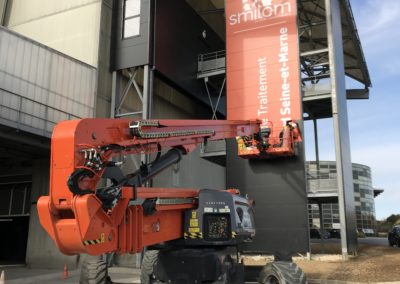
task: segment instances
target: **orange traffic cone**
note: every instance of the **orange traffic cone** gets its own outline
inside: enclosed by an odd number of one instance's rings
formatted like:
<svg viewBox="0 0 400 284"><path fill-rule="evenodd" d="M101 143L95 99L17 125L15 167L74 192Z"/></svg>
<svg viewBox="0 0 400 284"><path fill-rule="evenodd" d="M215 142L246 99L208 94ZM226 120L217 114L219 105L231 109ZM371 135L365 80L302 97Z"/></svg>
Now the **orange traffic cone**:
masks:
<svg viewBox="0 0 400 284"><path fill-rule="evenodd" d="M0 278L0 284L4 284L5 282L5 274L4 269L1 273Z"/></svg>
<svg viewBox="0 0 400 284"><path fill-rule="evenodd" d="M64 265L63 275L63 279L65 279L69 278L69 276L67 264ZM0 284L2 284L1 281Z"/></svg>

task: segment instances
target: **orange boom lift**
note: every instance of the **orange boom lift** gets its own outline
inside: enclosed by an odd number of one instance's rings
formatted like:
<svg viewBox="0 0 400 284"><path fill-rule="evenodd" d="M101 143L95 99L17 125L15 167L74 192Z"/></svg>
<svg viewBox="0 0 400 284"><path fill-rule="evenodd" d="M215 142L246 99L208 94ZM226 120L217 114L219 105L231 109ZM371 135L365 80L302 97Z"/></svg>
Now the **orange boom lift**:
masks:
<svg viewBox="0 0 400 284"><path fill-rule="evenodd" d="M86 253L92 255L101 255L106 253L133 254L142 251L144 247L153 246L162 244L159 259L159 266L168 254L168 266L176 260L187 257L189 263L192 258L186 255L187 248L210 247L214 248L212 255L228 257L231 253L225 250L251 240L255 233L252 202L246 198L239 196L236 190L223 191L211 190L164 188L148 188L143 186L156 175L166 168L179 161L182 155L188 154L201 143L228 138L235 138L239 141L238 154L247 157L289 156L294 154L293 145L301 137L290 124L282 130L282 145L267 146L259 121L213 121L191 120L151 120L145 121L122 119L85 119L61 122L55 127L52 138L51 155L50 189L49 196L40 197L37 205L41 224L63 253L68 255ZM236 263L229 269L224 266L224 260L213 260L210 264L223 267L219 271L209 272L209 268L205 267L205 273L190 273L188 280L201 282L214 280L224 275L233 281L233 277L241 283L243 276L237 275L234 268L241 264ZM141 165L139 170L128 175L124 175L115 159L124 155L146 154L157 153L153 162ZM173 266L168 273L154 272L155 277L164 281L174 280ZM209 250L197 249L202 263L208 256ZM96 279L83 283L106 283L106 278ZM85 277L98 277L98 274L88 273ZM240 141L252 141L247 145L242 145ZM163 148L170 148L168 152L161 154ZM276 151L280 146L282 153Z"/></svg>
<svg viewBox="0 0 400 284"><path fill-rule="evenodd" d="M93 255L98 255L109 252L128 253L140 252L146 246L183 237L183 228L182 211L196 207L195 199L198 195L198 190L190 189L147 188L140 187L163 169L179 161L181 156L187 154L202 142L247 135L258 132L258 123L254 121L174 121L170 120L150 121L135 121L119 119L86 119L62 122L55 127L52 139L50 195L41 197L38 202L38 210L41 223L63 253L68 254L87 253ZM124 178L111 158L123 154L142 154L159 153L164 146L174 149L159 158L156 165L143 165L139 171ZM155 205L156 214L146 215L142 205L129 205L130 201L139 199L150 200L157 199L181 198L189 201L178 205L160 204ZM98 189L97 185L101 178L110 179L114 184L110 187Z"/></svg>

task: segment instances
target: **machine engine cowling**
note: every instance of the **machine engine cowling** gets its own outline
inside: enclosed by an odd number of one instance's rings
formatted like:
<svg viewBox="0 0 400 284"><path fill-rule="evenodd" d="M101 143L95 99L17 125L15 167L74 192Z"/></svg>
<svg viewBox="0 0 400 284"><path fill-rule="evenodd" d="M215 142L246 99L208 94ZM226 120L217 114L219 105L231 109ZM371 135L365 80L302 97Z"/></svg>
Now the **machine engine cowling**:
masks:
<svg viewBox="0 0 400 284"><path fill-rule="evenodd" d="M204 189L199 192L198 203L198 208L194 210L189 210L185 212L184 225L184 237L186 246L202 246L216 245L224 246L237 245L246 242L251 241L255 234L254 211L250 201L246 198L232 193L228 191L218 190Z"/></svg>

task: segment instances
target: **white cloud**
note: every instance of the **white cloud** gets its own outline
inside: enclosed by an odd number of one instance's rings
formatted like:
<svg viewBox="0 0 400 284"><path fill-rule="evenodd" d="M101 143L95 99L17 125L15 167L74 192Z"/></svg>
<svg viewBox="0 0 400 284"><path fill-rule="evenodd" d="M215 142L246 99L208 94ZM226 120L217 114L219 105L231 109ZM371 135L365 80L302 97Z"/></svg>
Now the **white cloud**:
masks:
<svg viewBox="0 0 400 284"><path fill-rule="evenodd" d="M400 34L399 26L400 6L400 1L386 0L382 0L378 1L374 0L363 1L364 5L356 7L360 10L360 17L356 19L358 24L357 26L363 43L367 45L374 43L379 43L377 47L380 48L391 45L396 38L392 36ZM382 38L390 39L386 42L382 41Z"/></svg>
<svg viewBox="0 0 400 284"><path fill-rule="evenodd" d="M352 0L356 22L360 37L369 67L374 75L372 79L383 78L389 76L395 76L400 74L400 59L398 55L400 48L400 1L388 0L373 0L361 1Z"/></svg>

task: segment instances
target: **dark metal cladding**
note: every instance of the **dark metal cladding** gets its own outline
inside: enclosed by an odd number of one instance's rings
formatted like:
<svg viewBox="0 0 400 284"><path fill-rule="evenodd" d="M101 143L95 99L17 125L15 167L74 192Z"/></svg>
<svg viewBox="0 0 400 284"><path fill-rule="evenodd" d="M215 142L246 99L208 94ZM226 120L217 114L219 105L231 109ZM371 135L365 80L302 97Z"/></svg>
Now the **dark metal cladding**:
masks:
<svg viewBox="0 0 400 284"><path fill-rule="evenodd" d="M122 38L123 32L123 23L124 1L113 0L113 28L112 26L113 33L111 59L111 70L114 71L144 65L151 63L152 55L152 40L153 34L152 13L151 9L154 1L148 0L141 0L140 10L140 32L138 36L126 38Z"/></svg>
<svg viewBox="0 0 400 284"><path fill-rule="evenodd" d="M154 65L157 72L179 89L205 103L209 102L204 87L204 81L197 79L197 66L198 55L213 52L225 49L224 41L214 32L202 18L186 1L176 0L157 0L155 8L154 25Z"/></svg>
<svg viewBox="0 0 400 284"><path fill-rule="evenodd" d="M254 207L255 213L256 235L253 242L245 245L244 251L270 253L275 255L281 259L286 259L296 253L309 251L308 228L307 202L304 157L303 150L299 151L298 156L290 158L263 160L250 160L242 159L237 156L237 145L235 140L227 140L227 187L240 188L242 193L247 195L256 202Z"/></svg>

